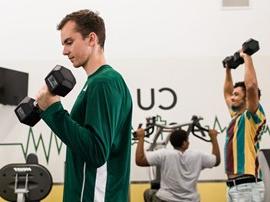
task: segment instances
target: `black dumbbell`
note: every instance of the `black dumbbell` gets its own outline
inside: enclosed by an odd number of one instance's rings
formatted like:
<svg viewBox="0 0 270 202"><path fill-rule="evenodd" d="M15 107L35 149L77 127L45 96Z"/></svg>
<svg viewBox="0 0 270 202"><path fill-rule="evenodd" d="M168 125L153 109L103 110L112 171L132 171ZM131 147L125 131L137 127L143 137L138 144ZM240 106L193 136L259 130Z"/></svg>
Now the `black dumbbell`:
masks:
<svg viewBox="0 0 270 202"><path fill-rule="evenodd" d="M238 51L234 53L234 55L226 57L222 62L225 69L227 66L232 69L236 69L239 65L244 63L244 61L242 57L240 56L240 52ZM246 41L242 44L242 48L243 52L249 55L251 55L258 51L259 49L259 42L251 38L250 39Z"/></svg>
<svg viewBox="0 0 270 202"><path fill-rule="evenodd" d="M227 66L232 69L236 69L239 65L244 63L244 61L242 57L240 56L240 52L236 51L238 52L233 53L235 54L231 56L227 56L222 62L225 69L226 67Z"/></svg>
<svg viewBox="0 0 270 202"><path fill-rule="evenodd" d="M234 68L232 69L236 68L234 62L234 56L228 56L222 61L224 68L227 66L230 68Z"/></svg>
<svg viewBox="0 0 270 202"><path fill-rule="evenodd" d="M45 79L46 85L47 85L49 90L52 94L57 95L64 97L65 96L72 90L76 83L76 79L75 78L70 70L62 66L58 65L56 65L51 72L47 75ZM32 127L33 126L41 119L40 115L41 111L38 106L38 103L34 99L29 97L25 97L18 105L15 110L15 112L20 122L30 126Z"/></svg>

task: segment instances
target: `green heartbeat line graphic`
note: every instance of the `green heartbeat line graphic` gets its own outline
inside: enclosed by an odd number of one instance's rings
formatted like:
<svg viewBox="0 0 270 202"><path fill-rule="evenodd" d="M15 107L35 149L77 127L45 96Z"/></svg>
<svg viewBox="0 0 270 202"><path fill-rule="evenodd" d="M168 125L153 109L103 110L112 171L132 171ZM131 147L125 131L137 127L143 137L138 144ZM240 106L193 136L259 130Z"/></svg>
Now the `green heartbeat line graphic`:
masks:
<svg viewBox="0 0 270 202"><path fill-rule="evenodd" d="M220 122L217 116L215 116L214 123L213 122L213 127L212 128L218 131L220 131L220 133L224 133L222 132L226 131L227 127L225 126L226 127L222 127ZM206 128L210 129L210 126L209 125L205 125Z"/></svg>
<svg viewBox="0 0 270 202"><path fill-rule="evenodd" d="M34 146L35 152L37 152L39 147L42 147L43 152L46 159L47 164L48 164L51 152L52 145L52 141L53 139L55 140L56 148L59 156L63 145L62 141L58 139L56 135L51 131L50 136L49 145L48 143L47 148L46 150L46 145L44 141L44 139L42 134L41 132L36 142L36 139L32 128L30 126L28 133L27 141L26 145L24 145L21 143L0 143L0 146L17 146L21 147L22 152L25 159L26 160L28 153L29 155L28 151L31 144L31 146ZM32 139L32 145L31 143L30 139L31 141Z"/></svg>
<svg viewBox="0 0 270 202"><path fill-rule="evenodd" d="M47 145L44 141L44 137L43 139L44 134L40 133L40 134L37 138L32 129L30 126L28 133L27 140L25 145L22 143L0 143L0 146L13 146L20 147L22 151L23 155L26 161L27 156L29 153L29 148L35 147L34 148L34 149L36 153L39 149L41 147L45 157L47 164L49 163L51 152L52 147L53 143L53 139L54 139L58 155L60 155L60 153L62 149L63 144L61 140L60 141L56 135L51 130L49 138L49 142ZM225 130L226 132L227 127L223 127L219 120L217 116L215 116L212 128L217 130L221 132L222 134ZM166 125L167 121L163 119L160 115L156 116L158 122ZM263 128L262 134L266 133L270 136L270 130L268 125L265 125L264 130ZM210 126L209 125L205 125L205 127L210 128Z"/></svg>

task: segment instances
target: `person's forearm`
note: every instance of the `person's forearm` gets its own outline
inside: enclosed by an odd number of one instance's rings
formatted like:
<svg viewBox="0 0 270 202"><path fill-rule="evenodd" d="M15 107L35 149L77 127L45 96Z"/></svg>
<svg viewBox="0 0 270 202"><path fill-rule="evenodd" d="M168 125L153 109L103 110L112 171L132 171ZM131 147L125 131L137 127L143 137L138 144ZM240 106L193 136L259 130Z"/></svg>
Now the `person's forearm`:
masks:
<svg viewBox="0 0 270 202"><path fill-rule="evenodd" d="M231 69L230 68L226 68L225 78L224 85L224 96L226 99L226 96L230 96L232 94L233 90L233 81L231 73Z"/></svg>
<svg viewBox="0 0 270 202"><path fill-rule="evenodd" d="M245 65L245 69L244 80L247 90L253 87L256 92L258 87L256 74L252 60L250 56L246 56L244 57Z"/></svg>
<svg viewBox="0 0 270 202"><path fill-rule="evenodd" d="M215 166L218 166L220 163L220 152L218 143L217 138L214 138L210 141L212 141L212 154L216 156L216 162Z"/></svg>
<svg viewBox="0 0 270 202"><path fill-rule="evenodd" d="M139 137L136 150L136 163L138 166L142 166L143 164L144 158L145 160L144 147L144 137Z"/></svg>
<svg viewBox="0 0 270 202"><path fill-rule="evenodd" d="M259 100L258 86L256 74L251 57L247 55L243 55L243 56L245 63L245 67L244 80L246 88L246 92L247 108L250 112L255 113L258 108Z"/></svg>

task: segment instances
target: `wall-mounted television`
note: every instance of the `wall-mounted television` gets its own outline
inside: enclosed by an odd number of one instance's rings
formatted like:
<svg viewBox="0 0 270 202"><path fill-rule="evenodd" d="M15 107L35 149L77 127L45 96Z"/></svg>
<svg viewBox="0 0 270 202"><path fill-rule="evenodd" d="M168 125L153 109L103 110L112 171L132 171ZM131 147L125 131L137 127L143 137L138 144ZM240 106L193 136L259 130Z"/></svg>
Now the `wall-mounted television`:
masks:
<svg viewBox="0 0 270 202"><path fill-rule="evenodd" d="M21 100L28 95L28 73L23 72L5 68L1 67L0 68L0 103L4 104L5 105L18 105Z"/></svg>

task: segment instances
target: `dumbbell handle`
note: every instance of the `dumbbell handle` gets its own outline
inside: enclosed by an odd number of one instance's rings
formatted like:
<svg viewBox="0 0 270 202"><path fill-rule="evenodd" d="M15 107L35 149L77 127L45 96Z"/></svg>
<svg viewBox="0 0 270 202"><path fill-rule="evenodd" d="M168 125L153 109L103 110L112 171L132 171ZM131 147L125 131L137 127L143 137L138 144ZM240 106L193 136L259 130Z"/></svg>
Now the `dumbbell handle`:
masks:
<svg viewBox="0 0 270 202"><path fill-rule="evenodd" d="M259 44L259 42L258 41L251 38L250 39L246 41L242 44L242 48L243 52L249 55L252 55L260 49Z"/></svg>

